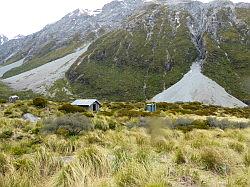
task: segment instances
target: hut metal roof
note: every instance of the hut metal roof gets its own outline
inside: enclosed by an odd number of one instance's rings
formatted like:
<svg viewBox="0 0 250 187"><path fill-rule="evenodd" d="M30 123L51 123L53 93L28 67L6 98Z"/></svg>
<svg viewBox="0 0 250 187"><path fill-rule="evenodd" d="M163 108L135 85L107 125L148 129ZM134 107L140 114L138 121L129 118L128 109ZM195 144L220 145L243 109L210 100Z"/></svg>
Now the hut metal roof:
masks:
<svg viewBox="0 0 250 187"><path fill-rule="evenodd" d="M71 103L72 105L83 106L90 106L94 103L96 102L101 105L101 103L96 99L77 99L79 100L75 100L75 101Z"/></svg>

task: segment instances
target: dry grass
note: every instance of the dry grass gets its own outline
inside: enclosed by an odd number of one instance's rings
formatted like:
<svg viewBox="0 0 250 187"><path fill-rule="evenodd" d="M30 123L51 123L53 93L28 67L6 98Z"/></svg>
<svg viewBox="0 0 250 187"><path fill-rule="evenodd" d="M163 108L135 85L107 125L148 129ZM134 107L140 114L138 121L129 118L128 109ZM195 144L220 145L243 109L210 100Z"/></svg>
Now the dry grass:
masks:
<svg viewBox="0 0 250 187"><path fill-rule="evenodd" d="M98 114L89 119L93 125L94 129L80 132L73 136L64 136L60 134L51 133L47 134L42 131L45 125L41 122L35 123L26 122L20 118L21 112L20 108L27 106L27 111L33 111L42 118L50 116L50 118L64 116L65 114L57 110L58 106L54 103L49 103L46 109L35 108L27 102L6 106L0 113L0 166L0 186L30 187L55 186L66 187L95 186L145 186L149 187L182 186L250 186L250 135L249 120L232 117L225 118L190 115L168 115L162 111L159 117L133 117L112 115ZM4 114L5 110L17 111L17 117L11 118ZM206 122L208 129L199 128ZM107 107L104 111L112 110ZM186 128L192 126L189 130L182 128Z"/></svg>

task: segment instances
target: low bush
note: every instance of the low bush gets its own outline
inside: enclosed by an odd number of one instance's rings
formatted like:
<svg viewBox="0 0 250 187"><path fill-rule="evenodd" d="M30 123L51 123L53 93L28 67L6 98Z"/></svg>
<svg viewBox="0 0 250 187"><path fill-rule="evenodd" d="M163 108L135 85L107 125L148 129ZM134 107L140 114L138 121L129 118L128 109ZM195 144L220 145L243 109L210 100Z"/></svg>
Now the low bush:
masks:
<svg viewBox="0 0 250 187"><path fill-rule="evenodd" d="M200 160L202 164L205 168L206 170L210 170L219 174L220 174L224 175L229 173L230 172L230 168L226 161L226 157L225 154L222 154L221 150L216 148L203 148L205 149L201 152L200 159Z"/></svg>
<svg viewBox="0 0 250 187"><path fill-rule="evenodd" d="M45 108L46 107L48 102L45 98L40 97L36 97L38 98L33 99L33 105L39 108Z"/></svg>
<svg viewBox="0 0 250 187"><path fill-rule="evenodd" d="M0 154L0 175L4 175L6 171L7 172L10 168L7 156L5 154L1 153Z"/></svg>
<svg viewBox="0 0 250 187"><path fill-rule="evenodd" d="M1 133L0 134L0 140L1 138L4 139L11 138L13 134L13 131L9 130L6 130Z"/></svg>
<svg viewBox="0 0 250 187"><path fill-rule="evenodd" d="M4 99L0 99L0 104L5 103L8 101Z"/></svg>
<svg viewBox="0 0 250 187"><path fill-rule="evenodd" d="M117 113L116 115L119 117L121 117L126 116L131 118L132 117L142 117L151 116L151 113L143 111L128 110L126 109L120 109Z"/></svg>
<svg viewBox="0 0 250 187"><path fill-rule="evenodd" d="M183 164L186 163L186 159L183 152L181 151L183 150L178 149L175 154L175 163L179 164Z"/></svg>
<svg viewBox="0 0 250 187"><path fill-rule="evenodd" d="M76 106L69 104L63 104L62 106L58 108L60 111L63 111L67 113L75 113L82 112L86 112L86 109L82 108L83 107Z"/></svg>
<svg viewBox="0 0 250 187"><path fill-rule="evenodd" d="M188 132L194 129L209 129L209 126L207 121L205 120L195 120L190 123L184 124L180 124L175 126L176 129L181 130L184 132Z"/></svg>
<svg viewBox="0 0 250 187"><path fill-rule="evenodd" d="M66 136L72 136L77 135L82 131L88 131L93 129L94 127L90 120L85 116L81 115L80 113L75 113L77 114L69 114L61 117L53 118L48 119L44 121L44 126L42 130L45 132L52 133L54 133Z"/></svg>
<svg viewBox="0 0 250 187"><path fill-rule="evenodd" d="M207 120L208 124L210 127L223 129L223 130L227 128L240 128L238 129L246 128L250 126L250 123L246 121L231 121L227 118L221 119L219 119L215 117L208 117Z"/></svg>

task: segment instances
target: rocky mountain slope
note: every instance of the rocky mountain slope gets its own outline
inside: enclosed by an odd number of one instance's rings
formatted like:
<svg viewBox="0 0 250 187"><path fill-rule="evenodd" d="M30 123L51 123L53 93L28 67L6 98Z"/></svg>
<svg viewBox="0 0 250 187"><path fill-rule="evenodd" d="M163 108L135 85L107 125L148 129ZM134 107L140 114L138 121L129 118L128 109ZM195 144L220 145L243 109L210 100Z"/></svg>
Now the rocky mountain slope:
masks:
<svg viewBox="0 0 250 187"><path fill-rule="evenodd" d="M104 6L102 10L99 10L92 12L85 10L78 9L68 14L57 22L46 26L40 31L31 35L12 40L6 43L2 46L0 46L0 63L3 63L7 61L12 62L19 60L25 57L26 64L31 64L35 61L39 61L41 57L45 56L52 51L59 50L60 56L54 55L52 60L63 56L72 52L83 43L94 39L101 35L105 32L117 27L121 22L124 18L130 15L135 11L139 9L143 2L142 0L125 0L123 1L114 1ZM22 72L22 68L18 68L11 76ZM47 63L51 58L41 63L37 63L36 67L37 66ZM25 71L29 68L25 67Z"/></svg>
<svg viewBox="0 0 250 187"><path fill-rule="evenodd" d="M2 34L0 34L0 46L7 42L8 40L8 38Z"/></svg>
<svg viewBox="0 0 250 187"><path fill-rule="evenodd" d="M224 87L228 93L244 100L248 100L250 91L248 86L249 82L249 62L250 58L249 51L249 9L244 5L236 5L228 1L216 1L206 4L199 2L188 1L175 3L163 1L153 4L143 11L131 17L124 23L122 28L107 34L101 37L91 45L89 49L68 72L67 76L73 85L76 91L84 96L93 96L105 99L129 100L143 100L148 99L168 88L180 80L184 74L188 72L193 62L200 62L201 70L204 74Z"/></svg>
<svg viewBox="0 0 250 187"><path fill-rule="evenodd" d="M210 3L202 3L197 1L183 0L159 0L155 1L133 0L125 0L121 1L114 1L104 6L102 10L92 11L78 9L67 15L57 22L47 26L40 31L31 35L8 41L0 47L0 62L6 64L12 64L8 70L2 69L4 81L10 84L15 89L31 89L35 91L45 93L45 86L50 86L59 78L64 76L55 76L52 81L44 79L52 84L44 86L44 82L38 85L39 80L35 78L39 68L43 69L48 66L57 69L59 62L66 63L63 60L66 55L73 55L76 49L85 45L92 43L84 54L78 54L79 58L75 58L75 62L70 62L71 67L65 76L71 87L71 92L82 97L97 97L101 99L125 101L130 100L147 100L169 88L189 75L192 64L198 65L200 84L211 84L213 89L205 100L219 100L225 96L227 105L241 106L245 105L237 100L230 100L231 95L245 101L250 100L250 68L249 64L250 56L250 15L249 4L245 3L234 4L229 1L218 0ZM189 93L182 93L183 101ZM19 60L23 60L21 65L15 66ZM218 101L209 103L223 105ZM216 93L222 93L215 99ZM26 74L30 78L25 80ZM23 82L19 84L18 78ZM64 68L63 72L68 70Z"/></svg>
<svg viewBox="0 0 250 187"><path fill-rule="evenodd" d="M9 78L3 80L3 82L7 84L12 88L19 90L32 90L32 91L37 93L46 94L48 90L53 84L56 80L63 78L64 78L65 73L80 55L86 51L89 45L88 43L87 45L80 49L79 49L73 53L59 59L53 61L46 64L25 72ZM0 71L1 73L1 69L0 67Z"/></svg>

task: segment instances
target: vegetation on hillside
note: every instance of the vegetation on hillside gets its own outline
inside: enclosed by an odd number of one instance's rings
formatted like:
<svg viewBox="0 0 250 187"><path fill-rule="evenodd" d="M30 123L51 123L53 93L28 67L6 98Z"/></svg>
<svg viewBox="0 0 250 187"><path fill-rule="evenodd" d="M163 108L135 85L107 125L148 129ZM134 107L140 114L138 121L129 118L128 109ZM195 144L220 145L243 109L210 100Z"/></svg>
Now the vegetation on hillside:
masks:
<svg viewBox="0 0 250 187"><path fill-rule="evenodd" d="M51 42L44 46L43 47L41 50L30 59L21 66L19 67L17 67L7 72L3 75L3 78L6 78L14 76L27 71L31 70L47 63L63 57L74 52L76 49L82 45L82 43L79 39L78 36L67 43L65 43L62 47L55 49L55 42ZM22 57L19 59L15 56L13 58L8 61L7 62L7 63L14 62L17 60L20 60Z"/></svg>
<svg viewBox="0 0 250 187"><path fill-rule="evenodd" d="M106 99L116 101L123 101L134 100L138 101L148 99L160 92L165 88L169 87L177 82L188 71L191 64L197 56L197 51L191 40L186 24L181 24L176 32L168 17L169 12L167 8L155 5L149 8L145 13L129 18L128 22L124 29L120 29L107 34L96 40L89 48L88 52L84 54L80 61L83 63L76 62L67 73L67 77L72 85L74 93L88 97L97 97L101 99ZM186 13L180 14L180 23L186 23Z"/></svg>
<svg viewBox="0 0 250 187"><path fill-rule="evenodd" d="M1 81L0 84L0 99L2 102L6 102L10 96L14 95L18 95L21 99L28 99L33 98L39 95L40 94L36 94L31 91L32 90L26 91L17 91L13 90L9 87L3 83Z"/></svg>
<svg viewBox="0 0 250 187"><path fill-rule="evenodd" d="M249 186L250 153L249 144L250 138L249 109L231 109L205 106L198 103L169 104L165 103L159 104L157 113L149 113L144 111L145 103L104 103L99 113L84 112L71 114L59 109L66 104L48 101L45 108L34 105L34 101L21 101L11 104L1 104L0 119L0 186L23 186L27 187L42 186L63 186L67 187L84 186L193 186ZM195 114L183 115L179 110L205 110L209 108L215 113L199 116ZM33 123L23 120L22 115L28 112L42 118L39 122ZM248 119L242 118L244 113Z"/></svg>
<svg viewBox="0 0 250 187"><path fill-rule="evenodd" d="M241 9L237 11L238 15L241 21L245 21L246 25L240 24L242 26L230 25L228 12L222 11L218 13L220 21L224 23L219 27L218 39L214 39L213 36L207 33L204 38L206 46L207 54L206 62L204 65L204 74L211 78L225 88L227 92L231 94L244 101L249 102L250 98L250 75L250 44L250 38L247 32L247 24L249 27L249 17L246 13L250 10Z"/></svg>

